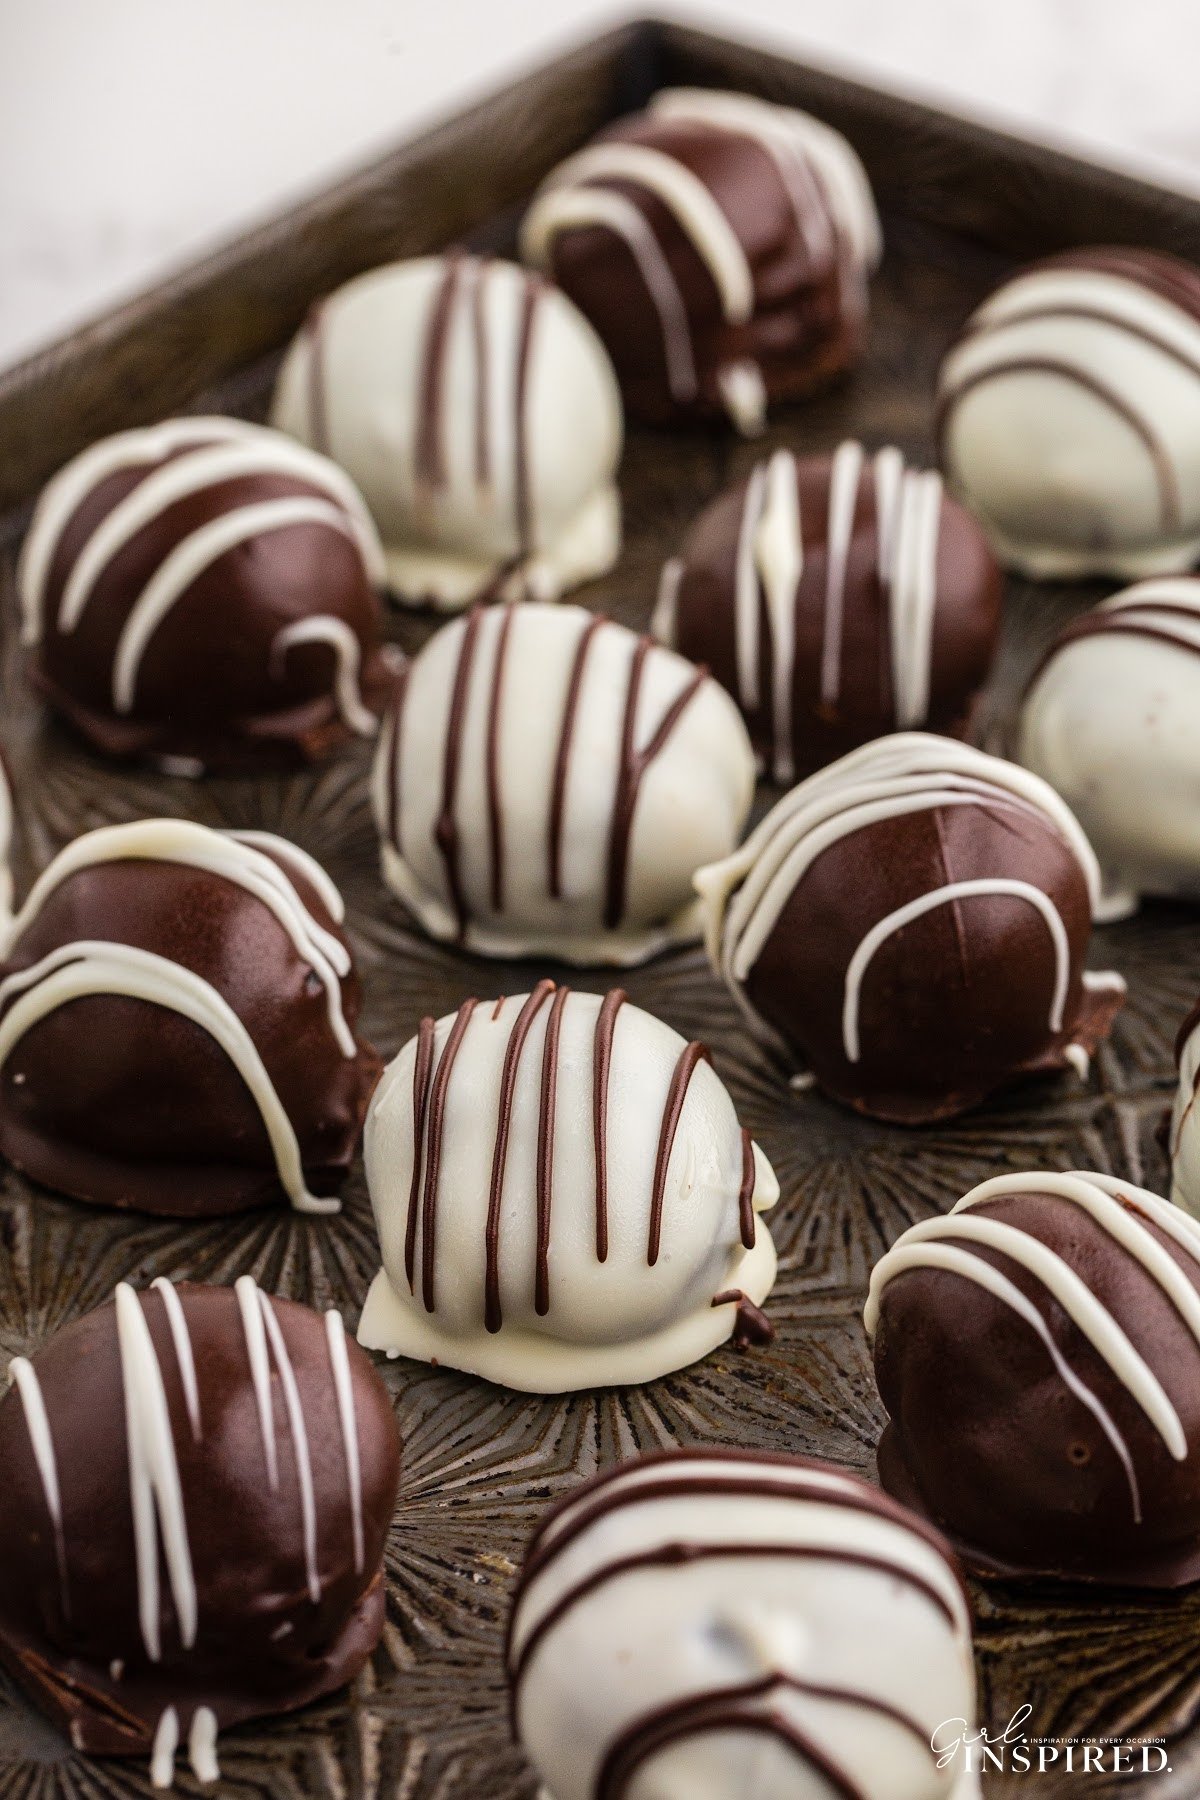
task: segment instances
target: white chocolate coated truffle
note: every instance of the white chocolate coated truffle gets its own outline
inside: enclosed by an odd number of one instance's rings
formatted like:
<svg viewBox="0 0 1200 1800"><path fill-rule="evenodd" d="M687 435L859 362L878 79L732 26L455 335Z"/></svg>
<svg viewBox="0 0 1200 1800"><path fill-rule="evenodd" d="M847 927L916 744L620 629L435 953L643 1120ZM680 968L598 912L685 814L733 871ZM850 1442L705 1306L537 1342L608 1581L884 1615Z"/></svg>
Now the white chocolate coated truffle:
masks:
<svg viewBox="0 0 1200 1800"><path fill-rule="evenodd" d="M1031 684L1021 718L1019 758L1061 792L1084 829L1102 866L1104 887L1099 916L1110 921L1132 913L1142 895L1200 899L1200 580L1180 577L1140 583L1072 622L1059 637Z"/></svg>
<svg viewBox="0 0 1200 1800"><path fill-rule="evenodd" d="M387 883L431 935L495 957L547 953L578 963L634 964L675 942L699 938L699 911L691 886L696 868L733 850L753 800L754 752L735 704L718 684L677 654L580 608L531 604L474 611L435 634L412 663L381 734L375 770L374 801Z"/></svg>
<svg viewBox="0 0 1200 1800"><path fill-rule="evenodd" d="M1073 578L1093 573L1135 577L1186 570L1200 557L1200 272L1174 259L1141 251L1111 249L1074 252L1022 272L980 306L941 367L938 404L943 466L956 493L978 514L1002 560L1038 578Z"/></svg>
<svg viewBox="0 0 1200 1800"><path fill-rule="evenodd" d="M614 991L603 998L542 982L531 994L484 1003L468 1000L453 1016L427 1021L385 1072L368 1113L364 1156L384 1264L368 1295L358 1335L365 1347L457 1367L514 1389L548 1393L651 1380L695 1361L737 1332L745 1341L766 1341L771 1329L757 1309L773 1285L776 1263L773 1241L758 1215L779 1197L771 1166L738 1123L730 1096L708 1062L708 1053Z"/></svg>
<svg viewBox="0 0 1200 1800"><path fill-rule="evenodd" d="M961 1751L940 1761L931 1744L974 1728L975 1688L969 1612L960 1577L941 1538L877 1490L823 1464L753 1452L677 1451L636 1461L589 1483L549 1514L531 1543L515 1598L507 1649L516 1733L540 1772L551 1800L782 1800L966 1800L980 1789Z"/></svg>
<svg viewBox="0 0 1200 1800"><path fill-rule="evenodd" d="M550 599L613 566L620 546L620 507L614 480L623 434L620 398L608 355L589 324L561 291L513 264L456 253L387 265L357 278L316 307L283 362L273 404L272 423L329 455L352 474L365 495L384 541L391 589L400 601L454 610L485 594Z"/></svg>

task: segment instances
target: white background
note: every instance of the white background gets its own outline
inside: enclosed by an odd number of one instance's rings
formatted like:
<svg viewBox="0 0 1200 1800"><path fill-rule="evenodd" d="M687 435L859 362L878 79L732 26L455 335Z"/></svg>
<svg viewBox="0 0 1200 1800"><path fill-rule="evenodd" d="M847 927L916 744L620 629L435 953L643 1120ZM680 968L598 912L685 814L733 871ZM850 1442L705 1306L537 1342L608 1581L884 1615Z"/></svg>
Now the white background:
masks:
<svg viewBox="0 0 1200 1800"><path fill-rule="evenodd" d="M0 368L211 245L558 49L631 11L603 0L0 0ZM1200 0L732 0L724 7L687 8L691 17L1044 136L1200 192ZM643 12L685 10L645 1Z"/></svg>

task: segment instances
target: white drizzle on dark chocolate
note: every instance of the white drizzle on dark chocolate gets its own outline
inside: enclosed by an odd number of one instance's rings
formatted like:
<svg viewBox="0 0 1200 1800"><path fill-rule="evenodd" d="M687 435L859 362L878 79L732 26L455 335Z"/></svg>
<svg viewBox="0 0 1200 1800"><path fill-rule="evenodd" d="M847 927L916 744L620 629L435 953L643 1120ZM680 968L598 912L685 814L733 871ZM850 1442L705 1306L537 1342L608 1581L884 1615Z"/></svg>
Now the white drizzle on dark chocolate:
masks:
<svg viewBox="0 0 1200 1800"><path fill-rule="evenodd" d="M924 724L929 711L943 490L937 472L907 469L900 451L887 447L868 460L860 444L849 439L837 448L831 461L823 536L826 571L820 653L820 699L827 708L838 706L844 674L844 635L848 564L866 470L873 486L878 579L884 602L895 727L904 731ZM805 520L801 515L796 457L782 449L751 472L743 507L735 555L734 624L738 699L745 710L758 710L765 616L770 671L771 773L780 784L792 781L795 772L791 711L796 669L796 611L805 564ZM679 588L687 566L674 558L664 568L654 629L663 641L672 642Z"/></svg>
<svg viewBox="0 0 1200 1800"><path fill-rule="evenodd" d="M1080 864L1094 914L1099 898L1099 870L1090 847L1073 816L1044 781L1024 769L950 740L919 734L900 734L871 743L801 783L772 810L739 851L724 863L698 873L697 883L709 906L707 940L710 955L751 1024L772 1035L745 995L745 983L798 884L819 856L846 836L900 816L962 806L1031 812L1058 834ZM1030 883L997 877L964 883L949 880L878 921L848 959L843 988L842 1032L844 1053L851 1064L861 1059L858 1014L863 980L878 944L926 911L976 896L1008 896L1035 907L1045 922L1055 956L1055 976L1047 1007L1049 1031L1060 1032L1070 974L1069 945L1063 920L1050 897ZM1088 986L1122 985L1118 976L1086 976Z"/></svg>
<svg viewBox="0 0 1200 1800"><path fill-rule="evenodd" d="M1157 1285L1195 1340L1200 1345L1200 1291L1147 1228L1147 1220L1158 1227L1200 1267L1200 1224L1158 1196L1107 1175L1074 1171L1025 1173L994 1178L972 1189L947 1215L922 1221L905 1233L873 1270L864 1317L868 1338L876 1334L887 1285L911 1269L940 1268L984 1287L1030 1325L1046 1348L1061 1379L1097 1419L1122 1463L1130 1489L1133 1518L1140 1523L1142 1506L1130 1447L1097 1395L1080 1378L1051 1338L1045 1314L978 1251L990 1248L1034 1276L1051 1302L1061 1309L1137 1405L1175 1462L1186 1460L1191 1451L1178 1414L1156 1374L1109 1309L1068 1262L1042 1242L1030 1228L972 1215L975 1208L1019 1194L1044 1195L1082 1209Z"/></svg>
<svg viewBox="0 0 1200 1800"><path fill-rule="evenodd" d="M273 531L300 525L323 527L354 542L369 582L381 587L384 571L378 538L358 492L342 471L317 453L277 433L233 419L199 418L175 421L146 430L116 434L75 459L48 484L36 508L17 569L24 644L33 647L52 635L66 636L77 630L97 586L116 557L142 532L154 525L169 508L233 481L289 480L298 486L295 494L239 502L174 541L140 592L132 596L113 650L112 705L118 716L133 712L141 659L154 636L190 587L218 558ZM60 543L78 509L102 483L118 473L145 469L139 482L100 519L74 553L54 618L46 617L46 591Z"/></svg>
<svg viewBox="0 0 1200 1800"><path fill-rule="evenodd" d="M689 308L650 212L624 189L649 194L708 270L725 321L735 325L749 322L756 305L755 277L735 219L729 219L706 184L684 161L664 149L619 139L600 139L557 166L540 189L521 226L521 255L536 266L552 268L555 239L578 229L611 231L630 251L660 324L669 392L684 405L697 396L696 349ZM879 229L869 185L853 151L839 135L800 112L737 95L676 88L658 93L648 111L649 120L678 121L754 142L768 155L790 200L799 234L815 270L839 267L849 275L849 299L860 309L859 287L881 252ZM740 430L754 432L764 423L766 398L758 365L743 358L716 371L717 395Z"/></svg>

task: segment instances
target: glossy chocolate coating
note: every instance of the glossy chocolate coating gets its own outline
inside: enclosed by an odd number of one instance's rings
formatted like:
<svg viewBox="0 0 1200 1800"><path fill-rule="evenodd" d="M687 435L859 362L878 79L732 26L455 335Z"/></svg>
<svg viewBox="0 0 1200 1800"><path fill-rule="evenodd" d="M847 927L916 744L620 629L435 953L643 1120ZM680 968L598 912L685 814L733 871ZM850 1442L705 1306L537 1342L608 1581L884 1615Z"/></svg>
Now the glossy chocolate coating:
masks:
<svg viewBox="0 0 1200 1800"><path fill-rule="evenodd" d="M803 397L851 368L862 355L866 330L866 271L840 240L843 227L825 184L806 175L799 199L794 175L758 132L717 117L703 118L652 109L620 121L598 136L597 145L634 145L680 164L708 193L739 241L753 283L753 305L744 319L730 317L701 244L662 195L639 181L606 175L602 185L619 199L635 205L657 247L682 311L694 374L694 392L686 396L672 380L662 312L637 254L623 235L595 222L556 232L547 259L550 274L593 324L611 355L629 412L655 425L718 418L733 410L722 386L722 373L739 366L756 370L766 404Z"/></svg>
<svg viewBox="0 0 1200 1800"><path fill-rule="evenodd" d="M282 1199L280 1178L259 1108L232 1060L202 1025L176 1012L118 992L75 998L42 1017L14 1044L0 1071L0 1154L34 1180L80 1200L176 1216L202 1216L240 1211ZM356 1053L347 1057L330 1030L326 992L277 920L258 898L228 879L185 863L126 860L85 865L54 888L0 965L0 979L27 969L61 947L90 939L132 945L196 973L222 996L247 1029L295 1133L308 1185L319 1195L335 1191L356 1151L366 1107L382 1065L371 1045L355 1037ZM316 890L296 867L274 856L313 918L344 945L346 940ZM352 965L340 988L345 1019L352 1032L361 1006L359 980Z"/></svg>
<svg viewBox="0 0 1200 1800"><path fill-rule="evenodd" d="M1048 1042L1046 998L1056 978L1053 946L1038 914L1007 897L976 897L966 914L950 904L925 913L882 944L862 989L860 1060L852 1066L845 1057L841 1033L845 970L858 945L881 917L942 885L951 870L956 881L986 878L996 871L998 846L1005 870L1015 870L1051 896L1065 927L1072 960L1066 1010L1070 1018L1083 1006L1082 970L1091 930L1088 891L1075 857L1051 827L1028 815L982 805L906 814L869 825L826 850L792 892L747 979L747 993L760 1014L803 1050L823 1090L859 1111L900 1122L921 1123L955 1115L1020 1075L1061 1066L1061 1057Z"/></svg>
<svg viewBox="0 0 1200 1800"><path fill-rule="evenodd" d="M136 447L122 456L120 440L113 440L109 460L63 520L52 507L53 550L35 607L40 630L30 663L30 678L58 713L95 748L108 756L193 765L187 772L236 773L297 766L320 759L357 732L364 735L395 683L395 669L381 649L381 608L362 540L333 521L350 513L322 476L322 460L312 456L312 470L289 467L285 457L297 455L287 439L233 422L213 421L213 438L199 436L202 420L189 440L153 456ZM64 596L118 507L171 467L230 450L234 461L245 447L257 450L258 467L211 480L158 509L95 569L79 619L66 629L61 618ZM241 537L185 581L143 646L130 705L123 710L115 701L114 680L123 635L140 600L170 566L172 556L228 522L269 515L270 503L298 508L291 520ZM317 617L332 621L350 647L353 718L338 693L339 656L329 641L280 642L281 634Z"/></svg>
<svg viewBox="0 0 1200 1800"><path fill-rule="evenodd" d="M286 1299L269 1301L294 1377L311 1481L316 1602L308 1582L301 1463L273 1351L271 1376L277 1484L272 1486L238 1298L231 1289L184 1285L175 1290L195 1366L196 1415L192 1419L164 1293L150 1289L139 1296L168 1410L196 1602L196 1638L188 1648L166 1566L158 1583L159 1660L152 1660L144 1640L122 1363L116 1312L111 1302L62 1330L36 1355L33 1366L50 1431L61 1511L61 1535L54 1529L21 1395L14 1385L0 1400L0 1556L0 1662L84 1752L146 1755L165 1707L178 1708L185 1742L193 1709L208 1706L220 1727L305 1704L351 1680L377 1642L385 1615L382 1559L399 1476L399 1441L388 1395L367 1359L350 1340L344 1344L360 1479L351 1478L325 1320Z"/></svg>
<svg viewBox="0 0 1200 1800"><path fill-rule="evenodd" d="M968 1253L1001 1273L1040 1315L1067 1369L1099 1401L1111 1430L1067 1383L1038 1333L1004 1298L945 1268L921 1266L898 1270L883 1288L875 1342L875 1374L890 1420L877 1452L883 1486L946 1532L970 1563L986 1572L1034 1574L1152 1587L1176 1587L1200 1577L1200 1348L1177 1306L1151 1273L1092 1216L1053 1192L1024 1191L983 1200L965 1215L1014 1227L1061 1258L1130 1341L1164 1389L1184 1429L1186 1455L1174 1457L1131 1391L1037 1275L991 1245L971 1242ZM1200 1264L1146 1212L1133 1188L1123 1203L1194 1289L1200 1290Z"/></svg>
<svg viewBox="0 0 1200 1800"><path fill-rule="evenodd" d="M752 500L750 476L727 489L693 523L679 551L668 640L680 653L705 666L739 702L761 765L783 783L809 773L873 738L900 727L921 727L954 736L965 736L976 693L987 678L1000 628L1002 587L999 569L975 520L947 495L936 496L937 542L927 568L928 593L915 594L929 623L913 620L896 601L903 577L895 567L898 505L888 509L893 578L884 576L880 540L880 485L868 455L851 478L852 508L848 531L839 531L831 501L836 461L830 457L791 458L798 500L797 580L790 612L793 641L787 648L776 642L761 568L752 564L752 578L739 597L739 544ZM757 695L749 702L738 676L738 615L750 599L758 610ZM790 662L790 732L781 748L774 700L777 679L787 681ZM909 696L902 671L910 664L925 697ZM834 627L839 635L831 666L827 666ZM931 479L910 471L908 483ZM832 617L831 588L840 601Z"/></svg>

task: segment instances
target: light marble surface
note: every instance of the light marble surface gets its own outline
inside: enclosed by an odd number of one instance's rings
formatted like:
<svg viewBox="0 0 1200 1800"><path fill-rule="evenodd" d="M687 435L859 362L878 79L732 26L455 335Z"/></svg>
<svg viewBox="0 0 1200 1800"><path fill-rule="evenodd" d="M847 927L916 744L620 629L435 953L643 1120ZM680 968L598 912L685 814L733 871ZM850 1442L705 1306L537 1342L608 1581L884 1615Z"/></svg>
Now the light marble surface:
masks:
<svg viewBox="0 0 1200 1800"><path fill-rule="evenodd" d="M7 365L237 231L558 49L630 12L609 0L0 0L0 367ZM727 5L685 9L693 18L1053 141L1200 193L1200 110L1196 98L1200 19L1196 0L873 0L727 0Z"/></svg>

